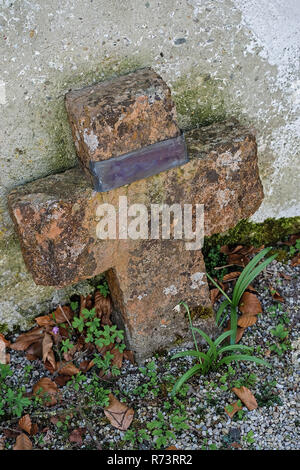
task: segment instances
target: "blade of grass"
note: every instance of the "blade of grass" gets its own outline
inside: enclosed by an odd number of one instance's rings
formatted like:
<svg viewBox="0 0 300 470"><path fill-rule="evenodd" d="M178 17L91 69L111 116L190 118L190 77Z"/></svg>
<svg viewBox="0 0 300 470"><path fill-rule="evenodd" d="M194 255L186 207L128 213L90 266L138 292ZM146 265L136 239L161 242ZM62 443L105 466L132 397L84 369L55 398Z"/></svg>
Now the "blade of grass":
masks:
<svg viewBox="0 0 300 470"><path fill-rule="evenodd" d="M219 290L225 297L231 305L232 301L231 300L223 290L214 280L207 272L206 274L207 276L210 280Z"/></svg>
<svg viewBox="0 0 300 470"><path fill-rule="evenodd" d="M202 364L197 364L194 366L185 373L175 384L172 390L171 395L175 395L178 390L188 379L194 375L203 368Z"/></svg>
<svg viewBox="0 0 300 470"><path fill-rule="evenodd" d="M264 365L268 367L271 367L271 365L267 362L259 358L253 356L245 355L229 355L231 356L227 356L219 361L218 363L218 367L219 366L223 364L227 364L235 360L240 361L249 361L254 362L260 365Z"/></svg>
<svg viewBox="0 0 300 470"><path fill-rule="evenodd" d="M224 321L225 317L224 318L220 324L218 325L219 322L222 314L228 305L230 305L230 304L226 298L221 304L216 315L216 320L215 318L216 324L217 326L221 327Z"/></svg>
<svg viewBox="0 0 300 470"><path fill-rule="evenodd" d="M236 304L235 299L235 292L239 291L240 286L244 279L248 274L258 263L271 249L271 247L269 247L264 249L255 256L254 257L247 265L243 270L240 275L235 285L232 301Z"/></svg>
<svg viewBox="0 0 300 470"><path fill-rule="evenodd" d="M272 256L268 258L258 266L245 278L240 286L239 291L237 295L235 300L238 306L238 304L242 295L247 287L265 268L268 264L276 258L278 254L277 253Z"/></svg>

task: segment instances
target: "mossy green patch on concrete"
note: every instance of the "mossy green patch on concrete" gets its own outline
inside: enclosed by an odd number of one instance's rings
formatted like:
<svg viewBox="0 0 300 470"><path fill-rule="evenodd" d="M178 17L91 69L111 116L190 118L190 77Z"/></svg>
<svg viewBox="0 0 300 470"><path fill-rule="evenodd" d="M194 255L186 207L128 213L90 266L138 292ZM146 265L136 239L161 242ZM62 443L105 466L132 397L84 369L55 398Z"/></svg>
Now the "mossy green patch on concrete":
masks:
<svg viewBox="0 0 300 470"><path fill-rule="evenodd" d="M208 74L194 74L189 77L182 77L172 85L173 98L176 105L179 125L184 130L207 125L224 120L226 116L224 101L224 91L221 89L219 81Z"/></svg>
<svg viewBox="0 0 300 470"><path fill-rule="evenodd" d="M0 264L0 326L1 332L6 333L17 329L26 330L33 325L35 316L49 312L56 308L59 303L64 304L69 302L71 296L78 294L86 295L94 291L95 287L99 282L100 276L71 286L65 289L56 289L53 287L37 286L33 281L25 266L20 248L19 241L14 237L0 241L0 251L1 255Z"/></svg>
<svg viewBox="0 0 300 470"><path fill-rule="evenodd" d="M211 318L215 317L214 316L214 312L212 308L210 307L198 306L190 309L190 313L192 321L202 319L200 320Z"/></svg>
<svg viewBox="0 0 300 470"><path fill-rule="evenodd" d="M264 245L269 246L281 240L283 240L290 235L300 232L300 217L291 217L293 218L267 219L261 223L254 223L248 220L241 220L236 226L225 233L221 234L217 234L210 237L205 237L203 251L205 258L211 249L217 245L233 245L238 244L258 247Z"/></svg>

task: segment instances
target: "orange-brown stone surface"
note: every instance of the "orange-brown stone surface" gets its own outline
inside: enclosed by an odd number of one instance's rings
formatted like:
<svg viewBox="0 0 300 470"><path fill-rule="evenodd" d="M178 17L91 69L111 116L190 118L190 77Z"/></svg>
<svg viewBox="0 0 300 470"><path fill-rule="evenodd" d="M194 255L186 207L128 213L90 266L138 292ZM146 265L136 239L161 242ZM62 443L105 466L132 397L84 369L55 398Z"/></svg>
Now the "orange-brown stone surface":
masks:
<svg viewBox="0 0 300 470"><path fill-rule="evenodd" d="M131 152L163 140L170 139L181 134L176 122L175 106L172 100L170 90L162 78L149 68L145 68L111 80L105 81L77 90L67 93L65 101L74 140L78 156L87 174L89 175L89 162L104 160Z"/></svg>
<svg viewBox="0 0 300 470"><path fill-rule="evenodd" d="M119 209L119 196L127 196L128 205L141 202L148 207L152 204L204 204L205 235L222 232L234 226L240 219L248 217L256 211L264 196L258 172L255 137L251 131L240 126L235 121L231 121L188 132L186 138L190 161L184 165L105 193L94 192L81 170L77 168L30 183L13 191L9 196L9 206L20 240L25 263L37 284L62 287L106 271L116 310L119 314L119 321L125 325L129 345L140 359L186 335L189 326L183 308L176 307L181 300L185 300L191 308L210 305L204 262L201 250L186 251L185 240L134 240L130 239L100 240L97 236L97 207L103 203L108 203ZM207 330L213 329L213 318L204 319L196 315L195 324Z"/></svg>

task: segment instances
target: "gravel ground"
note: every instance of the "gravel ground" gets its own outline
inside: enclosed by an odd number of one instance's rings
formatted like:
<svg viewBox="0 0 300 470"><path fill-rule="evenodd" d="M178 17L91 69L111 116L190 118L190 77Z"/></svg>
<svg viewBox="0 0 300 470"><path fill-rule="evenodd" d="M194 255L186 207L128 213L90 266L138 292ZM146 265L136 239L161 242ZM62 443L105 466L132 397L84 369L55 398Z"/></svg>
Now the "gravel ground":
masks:
<svg viewBox="0 0 300 470"><path fill-rule="evenodd" d="M94 439L105 449L154 449L156 439L147 428L147 423L157 419L158 412L162 412L166 428L174 432L175 438L169 438L167 444L161 448L172 445L179 449L214 449L293 450L299 449L300 428L298 383L300 370L299 301L298 291L300 267L273 261L253 284L263 307L263 314L259 315L257 323L247 329L240 343L254 347L254 354L267 360L273 368L268 368L251 363L242 363L232 366L236 373L222 379L227 370L227 365L219 372L213 372L206 376L199 375L190 379L179 399L182 404L182 409L173 404L168 410L169 393L171 386L169 375L178 377L194 363L191 358L171 360L171 356L181 348L176 348L162 355L157 355L146 362L155 364L155 372L154 384L144 396L135 392L137 387L147 383L149 379L135 366L128 361L124 361L121 374L111 386L111 391L115 394L119 393L118 398L124 397L127 404L135 410L134 419L129 429L134 430L145 429L150 440L130 442L124 440L125 433L114 428L101 411L89 410L87 420L74 414L65 428L61 429L49 421L49 413L58 416L66 412L66 407L77 399L69 388L62 386L63 401L54 407L47 409L44 416L35 419L35 410L30 414L39 427L39 433L32 438L34 449L95 449ZM224 407L236 401L237 397L231 390L234 380L242 378L251 373L257 376L256 383L249 387L259 403L258 409L249 412L244 405L239 416L235 415L232 420L225 412ZM40 361L29 362L21 352L11 351L11 364L14 374L9 380L12 385L22 384L25 365L34 365L25 387L29 391L41 377L52 377ZM282 321L288 329L290 348L281 355L269 350L271 346L276 340L270 330ZM177 407L181 416L185 413L188 428L177 432L171 417ZM82 442L78 443L70 442L70 433L77 428L83 428ZM274 301L270 292L270 285L284 298L281 311L278 302ZM15 424L0 422L0 440L5 437L4 426L13 428ZM14 445L16 433L6 437L5 444L8 449Z"/></svg>

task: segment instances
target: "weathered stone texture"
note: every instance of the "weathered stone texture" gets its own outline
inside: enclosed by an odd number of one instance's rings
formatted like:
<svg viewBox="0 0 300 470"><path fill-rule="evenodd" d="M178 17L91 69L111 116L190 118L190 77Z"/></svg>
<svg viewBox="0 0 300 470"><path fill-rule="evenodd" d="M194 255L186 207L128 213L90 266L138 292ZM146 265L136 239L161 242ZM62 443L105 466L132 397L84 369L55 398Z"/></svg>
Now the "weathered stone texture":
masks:
<svg viewBox="0 0 300 470"><path fill-rule="evenodd" d="M181 300L186 300L191 308L210 305L203 258L201 250L191 251L185 250L185 240L98 240L96 234L96 209L99 204L107 202L118 208L120 196L128 196L128 206L134 203L142 203L149 207L153 203L205 204L205 235L226 231L241 219L250 216L259 206L264 195L258 173L255 137L252 132L239 126L233 121L192 131L186 135L188 150L191 159L187 164L105 193L94 192L80 170L74 169L33 182L17 189L9 195L10 210L18 232L26 265L37 284L62 287L107 271L113 298L126 329L130 345L140 358L160 347L166 346L183 335L188 325L184 320L184 312L175 308ZM203 321L199 317L200 327L212 328L213 319Z"/></svg>
<svg viewBox="0 0 300 470"><path fill-rule="evenodd" d="M104 160L131 152L160 141L179 136L180 132L176 122L175 107L172 100L170 90L161 77L148 67L123 76L67 93L65 101L74 140L78 156L85 170L89 176L89 162Z"/></svg>

